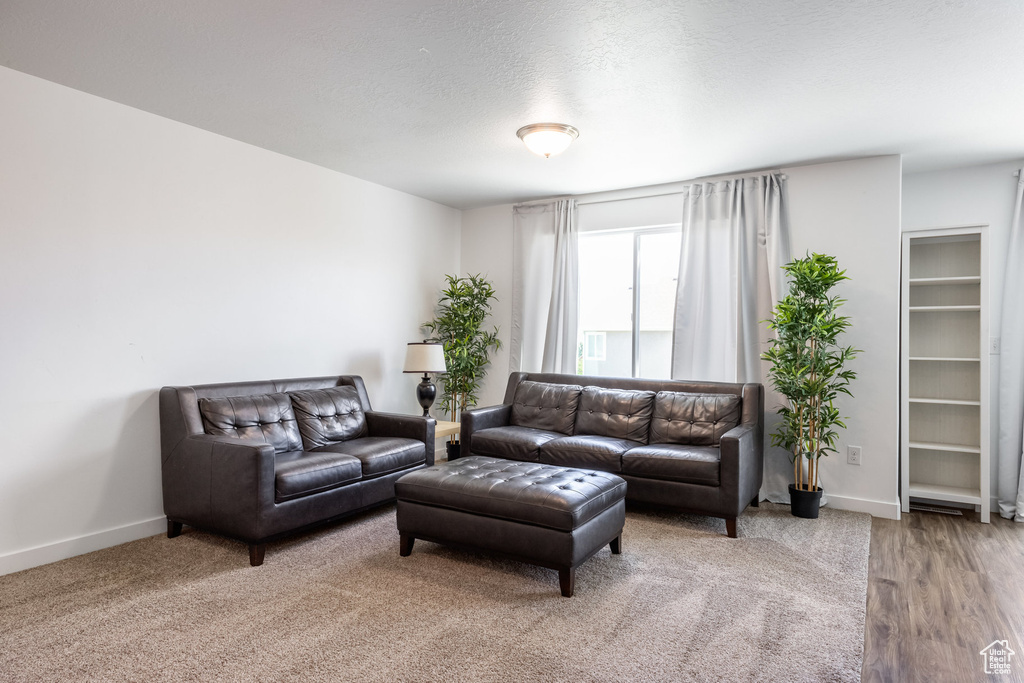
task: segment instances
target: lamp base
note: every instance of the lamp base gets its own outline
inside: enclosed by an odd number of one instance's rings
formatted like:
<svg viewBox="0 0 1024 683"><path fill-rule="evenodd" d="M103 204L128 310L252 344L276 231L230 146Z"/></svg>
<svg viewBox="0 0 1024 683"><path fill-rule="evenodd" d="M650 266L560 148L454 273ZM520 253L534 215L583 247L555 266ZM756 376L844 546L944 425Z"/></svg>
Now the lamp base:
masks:
<svg viewBox="0 0 1024 683"><path fill-rule="evenodd" d="M432 405L436 397L436 386L430 380L429 374L425 373L421 381L417 386L416 390L416 394L419 404L423 409L423 417L429 417L429 409Z"/></svg>

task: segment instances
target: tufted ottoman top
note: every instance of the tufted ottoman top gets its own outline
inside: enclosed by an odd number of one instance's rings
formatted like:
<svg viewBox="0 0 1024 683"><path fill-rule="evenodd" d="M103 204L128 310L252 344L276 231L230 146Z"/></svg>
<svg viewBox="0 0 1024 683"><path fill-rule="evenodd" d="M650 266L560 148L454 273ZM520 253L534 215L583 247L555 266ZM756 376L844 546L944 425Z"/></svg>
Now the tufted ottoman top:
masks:
<svg viewBox="0 0 1024 683"><path fill-rule="evenodd" d="M614 474L542 464L513 461L481 456L470 456L412 472L400 478L395 485L397 499L563 530L571 531L623 499L626 492L626 482Z"/></svg>

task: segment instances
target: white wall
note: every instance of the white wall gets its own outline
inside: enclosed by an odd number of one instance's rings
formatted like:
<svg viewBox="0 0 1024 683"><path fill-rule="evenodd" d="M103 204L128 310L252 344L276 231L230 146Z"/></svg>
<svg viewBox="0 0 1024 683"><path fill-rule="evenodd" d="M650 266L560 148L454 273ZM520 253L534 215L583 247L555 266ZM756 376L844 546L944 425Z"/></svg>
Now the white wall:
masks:
<svg viewBox="0 0 1024 683"><path fill-rule="evenodd" d="M853 327L848 336L849 343L866 351L853 365L860 374L852 389L856 399L840 404L850 429L841 436L841 454L822 461L822 477L832 506L866 511L879 516L898 516L898 383L900 228L900 158L889 156L784 169L789 178L787 182L794 255L810 250L833 254L854 280L844 285L843 294L849 300L845 312L853 317ZM462 240L463 272L490 272L503 287L511 291L511 206L506 205L464 212ZM485 403L501 401L507 375L498 364L488 376ZM863 466L847 465L844 451L847 443L863 446ZM634 189L585 198L590 200L643 197L645 188ZM503 341L507 345L511 318L511 308L496 311ZM676 183L646 189L652 195L675 191L684 183ZM776 471L791 472L784 461L776 464ZM658 200L670 206L673 199Z"/></svg>
<svg viewBox="0 0 1024 683"><path fill-rule="evenodd" d="M841 397L837 404L849 429L839 431L838 453L821 460L822 485L832 506L869 512L877 516L898 518L899 316L900 278L900 198L901 164L898 155L786 168L792 254L797 257L809 251L834 255L851 280L838 285L837 290L847 301L841 312L851 317L851 325L843 342L864 351L848 366L859 374L850 388L855 398ZM862 465L854 466L846 463L846 447L849 443L863 447Z"/></svg>
<svg viewBox="0 0 1024 683"><path fill-rule="evenodd" d="M1024 163L1019 161L923 173L904 175L902 221L904 230L947 226L984 224L989 226L990 263L990 336L998 336L1002 317L1003 285L1005 274L1005 256L1008 244L1017 184L1015 173ZM992 355L990 359L991 441L993 450L991 471L993 499L997 490L998 474L996 445L998 441L998 379L1000 368L1000 355ZM993 510L998 510L997 506L993 501Z"/></svg>
<svg viewBox="0 0 1024 683"><path fill-rule="evenodd" d="M463 211L462 216L461 249L461 269L464 274L480 274L486 276L495 289L498 301L493 304L492 315L487 325L497 325L502 347L491 355L491 362L479 393L479 407L502 403L509 373L509 348L512 313L512 291L513 285L512 262L512 205L508 204Z"/></svg>
<svg viewBox="0 0 1024 683"><path fill-rule="evenodd" d="M0 455L0 574L158 532L163 528L156 392L164 385L350 373L362 374L376 408L416 414L415 376L401 374L405 343L421 338L419 324L429 318L444 273L459 270L461 213L449 208L0 67L0 312L0 430L5 444Z"/></svg>

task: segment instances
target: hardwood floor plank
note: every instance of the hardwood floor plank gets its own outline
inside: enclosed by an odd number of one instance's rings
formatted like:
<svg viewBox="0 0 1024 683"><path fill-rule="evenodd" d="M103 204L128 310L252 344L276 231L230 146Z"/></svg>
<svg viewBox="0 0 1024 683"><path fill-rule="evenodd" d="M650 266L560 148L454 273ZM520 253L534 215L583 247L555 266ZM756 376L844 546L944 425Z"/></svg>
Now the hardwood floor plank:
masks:
<svg viewBox="0 0 1024 683"><path fill-rule="evenodd" d="M988 581L989 601L995 605L995 611L999 616L1003 627L994 638L1004 639L1008 638L1020 645L1024 644L1024 556L1024 546L1014 534L1022 525L1000 519L998 523L993 520L992 526L999 532L981 543L982 569ZM1020 652L1022 667L1024 670L1024 652Z"/></svg>
<svg viewBox="0 0 1024 683"><path fill-rule="evenodd" d="M901 521L873 519L872 528L862 681L1024 681L1024 525L994 517L991 524L979 524L976 513L968 510L964 517L920 512L906 513ZM994 640L1008 640L1010 648L1017 654L1011 662L1011 675L996 678L984 675L981 650Z"/></svg>
<svg viewBox="0 0 1024 683"><path fill-rule="evenodd" d="M906 660L902 651L902 646L908 626L908 612L905 593L901 586L891 579L877 579L869 578L867 592L868 611L865 627L865 652L862 673L862 681L873 683L887 683L905 680L909 673L902 665Z"/></svg>

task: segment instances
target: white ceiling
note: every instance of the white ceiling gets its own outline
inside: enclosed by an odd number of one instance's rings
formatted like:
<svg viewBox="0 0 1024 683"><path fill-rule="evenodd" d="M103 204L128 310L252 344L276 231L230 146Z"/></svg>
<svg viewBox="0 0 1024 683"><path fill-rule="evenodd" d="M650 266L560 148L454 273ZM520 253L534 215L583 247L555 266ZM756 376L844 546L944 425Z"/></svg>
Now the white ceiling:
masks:
<svg viewBox="0 0 1024 683"><path fill-rule="evenodd" d="M1024 3L1019 0L849 0L841 3L822 0L374 0L355 2L323 0L0 0L0 64L249 143L459 208L668 182L708 175L854 156L901 153L908 171L1024 157ZM581 136L565 154L547 161L530 153L514 135L519 126L546 120L578 126Z"/></svg>

